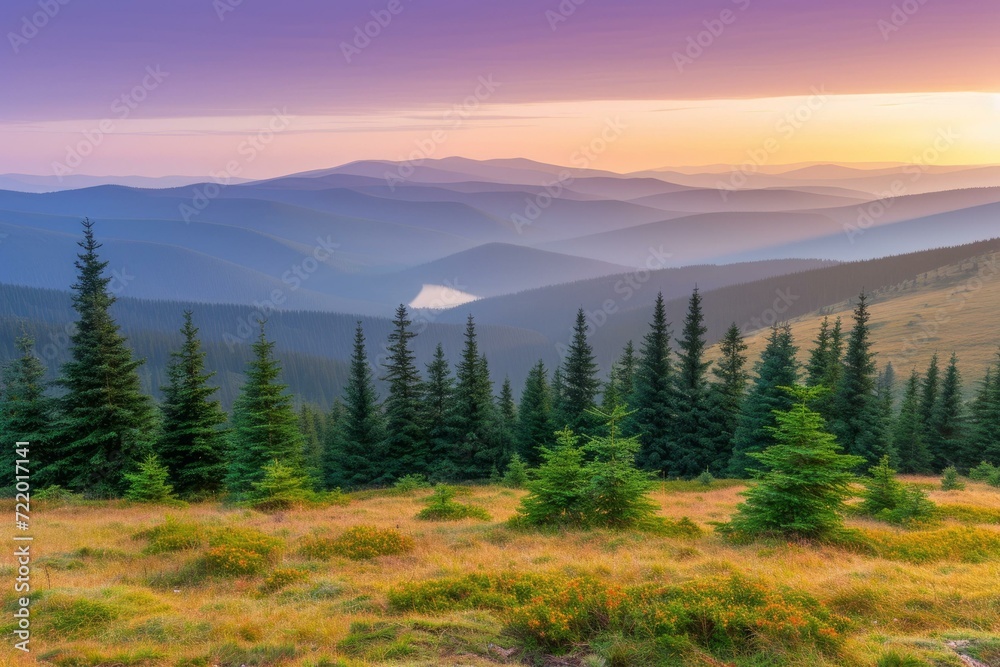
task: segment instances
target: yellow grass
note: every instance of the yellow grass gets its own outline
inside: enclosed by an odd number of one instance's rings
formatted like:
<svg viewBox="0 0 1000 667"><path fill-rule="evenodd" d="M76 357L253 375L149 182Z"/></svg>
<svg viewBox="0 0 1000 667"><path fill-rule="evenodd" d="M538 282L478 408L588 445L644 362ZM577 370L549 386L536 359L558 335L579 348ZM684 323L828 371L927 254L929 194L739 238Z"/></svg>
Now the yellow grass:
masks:
<svg viewBox="0 0 1000 667"><path fill-rule="evenodd" d="M35 507L33 584L36 597L32 659L21 657L6 638L0 650L0 664L24 664L61 649L65 664L225 665L217 661L219 646L289 646L293 657L259 664L318 665L487 665L505 662L489 643L512 649L516 642L501 632L502 616L490 611L457 611L437 616L396 615L386 608L386 593L397 584L472 573L535 572L572 576L591 575L612 584L679 583L711 575L737 573L808 593L855 623L844 655L836 660L792 655L753 665L871 665L888 647L919 655L956 656L942 643L945 638L1000 635L1000 558L971 563L955 559L920 565L827 546L778 542L733 546L714 534L709 522L726 520L740 500L741 485L677 492L669 483L653 493L664 517L689 517L707 530L702 537L683 539L636 533L599 531L546 534L513 531L502 525L514 512L522 492L495 487L475 487L466 499L489 509L494 521L425 522L415 519L427 491L406 495L368 494L346 506L268 514L205 504L177 509L107 503L82 507ZM145 541L131 536L164 521L168 514L183 523L256 529L284 540L282 572L273 578L207 579L175 588L150 585L155 576L179 572L205 549L145 554ZM359 523L397 530L415 541L410 553L367 560L309 559L298 552L299 539L309 535L336 536ZM122 613L108 624L76 633L47 630L46 601L78 599L117 604ZM344 650L353 623L399 624L403 633L365 652ZM1000 491L971 482L964 491L929 493L936 502L1000 509ZM853 527L898 533L885 525L851 520ZM725 664L694 656L687 664ZM9 558L2 575L12 580ZM907 480L933 484L937 478ZM85 546L92 554L73 554ZM978 530L998 530L984 523ZM72 661L68 656L92 656Z"/></svg>

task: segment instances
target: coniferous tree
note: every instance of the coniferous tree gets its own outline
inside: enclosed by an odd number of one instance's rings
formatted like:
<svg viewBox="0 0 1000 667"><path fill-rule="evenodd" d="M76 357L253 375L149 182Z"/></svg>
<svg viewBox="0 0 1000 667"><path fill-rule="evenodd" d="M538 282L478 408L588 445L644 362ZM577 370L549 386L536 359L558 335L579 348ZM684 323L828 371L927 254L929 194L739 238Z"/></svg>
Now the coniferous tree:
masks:
<svg viewBox="0 0 1000 667"><path fill-rule="evenodd" d="M643 340L636 369L633 397L630 404L635 412L626 420L623 430L625 434L638 436L641 444L638 459L640 466L649 470L667 471L671 464L670 457L673 435L673 422L676 403L673 359L670 344L671 332L666 321L664 300L661 292L656 299L650 328Z"/></svg>
<svg viewBox="0 0 1000 667"><path fill-rule="evenodd" d="M590 411L596 406L596 399L600 385L597 375L598 368L591 345L587 339L587 323L584 309L580 308L577 313L572 339L562 366L563 371L562 375L563 389L560 404L561 412L559 421L564 423L577 434L589 434L598 425Z"/></svg>
<svg viewBox="0 0 1000 667"><path fill-rule="evenodd" d="M894 425L894 409L895 369L890 361L883 370L879 372L876 382L876 394L881 412L881 421L883 425L886 451L891 465L898 468L899 464L898 456L892 445L892 436Z"/></svg>
<svg viewBox="0 0 1000 667"><path fill-rule="evenodd" d="M920 410L924 431L925 440L929 441L931 437L929 426L932 413L937 402L938 397L940 378L938 354L935 352L932 357L925 375L922 386Z"/></svg>
<svg viewBox="0 0 1000 667"><path fill-rule="evenodd" d="M861 293L854 315L855 324L850 333L844 359L843 372L833 400L834 419L830 424L830 428L847 454L863 457L868 464L875 465L882 456L889 453L884 415L876 391L876 371L875 356L871 349L870 320L867 294Z"/></svg>
<svg viewBox="0 0 1000 667"><path fill-rule="evenodd" d="M707 397L708 387L706 376L710 362L704 360L707 328L704 324L700 292L695 288L689 300L689 306L682 331L682 338L678 340L679 348L676 381L674 436L671 443L669 475L690 477L699 474L707 469L714 473L721 473L728 464L721 449L716 449L717 441L714 437Z"/></svg>
<svg viewBox="0 0 1000 667"><path fill-rule="evenodd" d="M426 365L426 381L424 386L423 421L426 426L426 436L429 450L428 477L437 480L456 479L458 475L451 458L455 434L450 418L450 404L454 395L454 381L449 364L445 356L442 345L437 343L432 361Z"/></svg>
<svg viewBox="0 0 1000 667"><path fill-rule="evenodd" d="M4 478L0 484L10 488L8 495L13 495L16 460L22 458L15 453L15 443L21 441L29 443L29 459L34 469L44 465L50 440L50 431L53 415L53 400L45 395L45 367L33 352L34 342L30 336L22 335L15 341L20 356L6 364L0 377L0 442L4 443L0 457Z"/></svg>
<svg viewBox="0 0 1000 667"><path fill-rule="evenodd" d="M298 414L298 426L303 438L303 459L304 471L311 487L316 488L322 487L325 483L324 466L324 454L325 432L323 416L321 412L308 404L303 403L300 407Z"/></svg>
<svg viewBox="0 0 1000 667"><path fill-rule="evenodd" d="M729 467L729 474L734 477L745 478L753 471L759 469L759 460L751 454L759 453L775 443L773 430L776 411L781 412L791 409L792 399L788 392L780 388L797 385L798 376L797 348L794 343L791 327L774 325L769 336L767 345L755 367L755 377L751 388L743 404L734 438L733 454Z"/></svg>
<svg viewBox="0 0 1000 667"><path fill-rule="evenodd" d="M559 429L565 428L565 424L560 425L559 422L562 418L563 412L564 385L561 367L557 364L553 371L551 387L551 418L553 426Z"/></svg>
<svg viewBox="0 0 1000 667"><path fill-rule="evenodd" d="M498 445L502 452L501 459L505 470L512 456L517 450L515 439L517 424L517 410L509 377L505 377L500 394L496 400L497 408L496 412L497 432Z"/></svg>
<svg viewBox="0 0 1000 667"><path fill-rule="evenodd" d="M609 371L607 380L603 383L601 393L601 407L602 411L607 412L616 406L625 405L625 401L618 387L618 377L619 371L617 362L613 362Z"/></svg>
<svg viewBox="0 0 1000 667"><path fill-rule="evenodd" d="M814 343L815 347L810 352L810 356L805 368L806 374L805 382L807 386L818 386L823 385L828 376L831 359L831 337L832 333L830 328L829 317L824 317L817 337Z"/></svg>
<svg viewBox="0 0 1000 667"><path fill-rule="evenodd" d="M470 314L467 321L464 346L461 359L456 370L456 386L452 403L451 422L456 438L451 460L462 479L486 479L495 467L502 465L502 452L498 451L494 430L495 410L487 365L479 352L474 320Z"/></svg>
<svg viewBox="0 0 1000 667"><path fill-rule="evenodd" d="M953 353L940 386L940 390L927 423L927 445L930 452L934 471L939 472L950 465L958 464L968 466L977 463L964 460L962 384L961 377L957 364L957 356Z"/></svg>
<svg viewBox="0 0 1000 667"><path fill-rule="evenodd" d="M155 454L150 454L144 461L139 464L137 472L124 474L129 486L124 495L126 499L138 502L159 503L175 500L172 485L168 483L169 472L166 466L161 463Z"/></svg>
<svg viewBox="0 0 1000 667"><path fill-rule="evenodd" d="M370 483L383 473L377 467L381 462L374 461L372 455L384 439L385 423L373 382L373 377L366 351L365 338L360 320L356 328L348 380L344 395L345 412L341 426L332 430L333 442L328 442L328 487L351 488Z"/></svg>
<svg viewBox="0 0 1000 667"><path fill-rule="evenodd" d="M142 393L137 369L144 361L134 359L109 310L116 298L107 290L111 278L103 275L108 262L100 260L97 251L102 246L95 239L92 222L84 220L84 241L78 244L83 250L75 264L78 274L73 289L73 306L79 315L76 331L72 336L71 359L63 367L59 383L66 391L59 401L60 416L55 426L53 451L38 481L100 496L120 496L129 488L125 473L134 472L151 453L156 437L155 412L150 398Z"/></svg>
<svg viewBox="0 0 1000 667"><path fill-rule="evenodd" d="M183 496L201 492L214 492L220 490L226 469L226 434L220 427L228 420L218 401L211 398L218 389L208 384L215 373L205 372L205 355L198 337L198 330L193 323L191 311L185 311L182 330L183 342L180 349L171 353L171 361L167 369L168 384L163 389L163 401L161 405L163 430L156 447L159 459L169 472L169 479L175 492Z"/></svg>
<svg viewBox="0 0 1000 667"><path fill-rule="evenodd" d="M899 471L908 474L922 474L931 472L931 458L923 434L923 428L920 413L920 377L914 369L906 385L899 413L894 422L892 440L894 450L899 461Z"/></svg>
<svg viewBox="0 0 1000 667"><path fill-rule="evenodd" d="M303 453L303 439L298 427L298 421L285 385L280 383L281 365L273 356L274 343L268 340L262 322L259 337L252 346L253 357L247 368L245 382L234 404L226 481L227 489L236 494L248 494L265 475L264 467L276 460L300 474L304 474Z"/></svg>
<svg viewBox="0 0 1000 667"><path fill-rule="evenodd" d="M759 482L743 494L746 498L724 530L743 535L776 534L820 538L833 536L841 529L844 501L852 495L850 485L855 479L854 470L865 461L862 457L842 454L834 436L826 431L823 417L808 406L820 393L828 391L825 387L784 387L794 401L792 408L776 413L776 425L769 428L775 443L762 452L750 454L761 463L763 470L754 473Z"/></svg>
<svg viewBox="0 0 1000 667"><path fill-rule="evenodd" d="M400 305L396 311L392 330L388 339L388 361L385 365L385 374L381 379L388 383L388 394L383 405L386 419L385 437L379 448L379 456L383 463L375 482L388 483L407 474L426 474L429 462L429 453L422 416L422 383L409 342L416 334L410 330L411 323L405 305Z"/></svg>
<svg viewBox="0 0 1000 667"><path fill-rule="evenodd" d="M734 322L729 328L719 344L720 356L712 372L716 380L709 388L709 404L711 412L712 437L715 442L715 448L722 461L717 472L727 472L733 450L735 433L739 422L739 417L746 394L749 375L746 369L747 357L745 353L748 347L738 326Z"/></svg>
<svg viewBox="0 0 1000 667"><path fill-rule="evenodd" d="M539 362L529 371L521 397L520 406L517 413L518 417L516 435L517 450L524 461L534 467L540 460L540 448L548 445L553 437L554 429L551 418L551 396L547 380L547 375L543 360Z"/></svg>
<svg viewBox="0 0 1000 667"><path fill-rule="evenodd" d="M631 409L630 401L634 395L635 378L638 360L635 354L633 343L630 339L626 344L620 357L615 365L614 382L616 390L622 404Z"/></svg>
<svg viewBox="0 0 1000 667"><path fill-rule="evenodd" d="M984 461L996 465L1000 464L1000 363L994 368L988 368L976 397L971 405L969 425L965 430L964 458L967 467L972 468Z"/></svg>
<svg viewBox="0 0 1000 667"><path fill-rule="evenodd" d="M814 382L811 386L822 386L826 387L830 390L817 397L812 407L822 415L828 424L835 418L835 404L836 393L840 385L844 369L844 343L842 318L836 317L832 327L828 327L828 332L825 353L821 353L817 359L818 365ZM817 342L817 350L821 347L818 337ZM810 376L814 370L810 368Z"/></svg>
<svg viewBox="0 0 1000 667"><path fill-rule="evenodd" d="M321 485L324 489L331 490L337 488L342 481L342 458L345 451L345 430L348 417L346 408L339 396L334 402L325 419L325 426L322 433L322 474Z"/></svg>

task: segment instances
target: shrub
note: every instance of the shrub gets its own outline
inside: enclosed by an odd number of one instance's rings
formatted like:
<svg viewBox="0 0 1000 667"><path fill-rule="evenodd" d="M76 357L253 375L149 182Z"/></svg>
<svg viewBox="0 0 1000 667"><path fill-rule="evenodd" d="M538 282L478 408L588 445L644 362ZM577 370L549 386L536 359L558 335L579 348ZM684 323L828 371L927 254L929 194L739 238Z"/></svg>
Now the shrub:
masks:
<svg viewBox="0 0 1000 667"><path fill-rule="evenodd" d="M307 557L326 561L336 556L340 556L355 560L364 560L386 555L396 555L410 552L414 547L413 539L393 529L382 529L368 525L359 525L350 528L336 538L325 538L317 536L310 536L303 538L300 553Z"/></svg>
<svg viewBox="0 0 1000 667"><path fill-rule="evenodd" d="M309 573L301 569L293 568L275 568L264 580L259 589L262 594L270 594L282 589L292 584L306 580Z"/></svg>
<svg viewBox="0 0 1000 667"><path fill-rule="evenodd" d="M514 453L510 461L502 479L502 485L512 488L523 488L528 480L528 469L527 465L523 459L518 453Z"/></svg>
<svg viewBox="0 0 1000 667"><path fill-rule="evenodd" d="M554 590L559 583L552 577L530 573L513 573L506 572L489 574L481 573L452 578L399 584L388 592L388 602L394 611L441 612L460 610L485 609L502 611L526 603L541 592Z"/></svg>
<svg viewBox="0 0 1000 667"><path fill-rule="evenodd" d="M924 522L934 518L935 506L920 488L903 484L896 479L896 471L890 467L888 456L883 456L878 465L870 469L871 477L865 481L865 489L862 502L859 507L859 512L890 523L900 524Z"/></svg>
<svg viewBox="0 0 1000 667"><path fill-rule="evenodd" d="M978 481L985 482L993 486L1000 487L1000 469L991 463L984 461L971 470L969 474L969 478Z"/></svg>
<svg viewBox="0 0 1000 667"><path fill-rule="evenodd" d="M403 493L409 493L418 490L428 488L431 486L424 475L420 474L408 474L398 480L394 483L393 488L396 492Z"/></svg>
<svg viewBox="0 0 1000 667"><path fill-rule="evenodd" d="M777 442L762 452L749 455L762 463L765 471L752 471L759 483L742 493L747 500L740 505L730 522L719 527L720 531L734 537L750 537L762 534L777 534L807 537L829 537L841 531L844 502L851 494L849 487L854 479L853 470L865 460L860 457L840 454L835 437L824 430L825 422L821 415L808 407L809 402L823 394L823 387L784 387L794 400L791 410L775 412L777 427L767 427Z"/></svg>
<svg viewBox="0 0 1000 667"><path fill-rule="evenodd" d="M260 481L252 483L252 489L249 499L251 506L262 511L280 511L302 506L309 500L310 492L307 486L309 481L306 475L276 460L264 466L263 470L264 476Z"/></svg>
<svg viewBox="0 0 1000 667"><path fill-rule="evenodd" d="M129 487L125 494L126 499L138 502L159 503L174 501L173 488L167 481L169 474L168 468L161 464L156 455L149 455L139 466L138 473L125 473L125 478L129 483Z"/></svg>
<svg viewBox="0 0 1000 667"><path fill-rule="evenodd" d="M270 566L277 562L284 544L280 539L252 529L227 528L213 535L209 541L209 548L203 558L203 562L206 572L211 575L228 577L239 576L254 576L262 573Z"/></svg>
<svg viewBox="0 0 1000 667"><path fill-rule="evenodd" d="M581 526L585 523L584 498L585 474L583 466L583 452L578 443L578 438L567 428L556 433L556 448L540 447L539 451L542 462L535 472L535 478L526 484L529 494L522 499L515 522L531 525L562 525Z"/></svg>
<svg viewBox="0 0 1000 667"><path fill-rule="evenodd" d="M149 554L154 554L178 551L200 547L204 543L206 536L204 528L200 524L178 522L175 518L168 516L164 523L149 529L134 534L132 539L146 539L148 543L144 551Z"/></svg>
<svg viewBox="0 0 1000 667"><path fill-rule="evenodd" d="M954 466L949 466L944 469L941 484L942 491L963 490L966 486L960 479L958 472Z"/></svg>
<svg viewBox="0 0 1000 667"><path fill-rule="evenodd" d="M31 493L31 500L41 502L54 506L73 505L83 504L85 501L83 495L63 488L58 485L52 485Z"/></svg>
<svg viewBox="0 0 1000 667"><path fill-rule="evenodd" d="M417 515L417 519L442 521L459 520L466 518L474 518L488 521L491 517L487 511L480 507L459 503L453 500L455 496L455 489L446 485L438 484L433 493L426 501L426 506Z"/></svg>
<svg viewBox="0 0 1000 667"><path fill-rule="evenodd" d="M697 476L696 481L703 486L708 487L712 485L715 480L714 476L711 473L707 468L704 472Z"/></svg>

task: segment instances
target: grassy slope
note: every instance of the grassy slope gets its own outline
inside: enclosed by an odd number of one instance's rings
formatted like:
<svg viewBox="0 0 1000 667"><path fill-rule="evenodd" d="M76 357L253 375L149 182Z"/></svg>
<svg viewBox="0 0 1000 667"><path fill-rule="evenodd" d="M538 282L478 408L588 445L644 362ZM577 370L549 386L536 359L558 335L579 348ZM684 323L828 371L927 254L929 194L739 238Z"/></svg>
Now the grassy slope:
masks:
<svg viewBox="0 0 1000 667"><path fill-rule="evenodd" d="M953 556L922 565L861 555L829 547L779 543L733 546L711 533L688 539L598 531L547 535L513 532L498 523L512 515L523 492L492 487L471 489L462 501L488 507L494 522L427 523L413 519L427 490L401 496L373 492L355 495L350 505L272 515L226 508L210 503L177 509L119 504L35 508L36 559L34 574L37 600L33 611L35 653L61 665L256 665L279 664L319 666L399 665L480 666L506 661L486 648L490 642L513 648L495 611L453 611L434 615L394 614L386 610L386 592L396 584L478 572L549 572L575 576L587 573L608 582L632 585L647 582L675 583L712 575L738 572L810 593L833 610L855 620L844 657L826 662L791 653L782 661L762 656L735 665L871 665L887 649L940 658L915 664L959 665L943 640L1000 634L1000 553L977 563ZM200 552L188 551L156 555L142 554L144 543L130 538L137 531L162 522L167 515L207 525L254 527L281 538L287 545L284 566L308 568L308 579L269 596L258 593L261 579L210 580L194 585L152 587L150 578L176 572ZM363 561L307 561L295 553L298 539L315 532L336 536L349 526L363 523L397 529L416 540L412 553ZM704 490L690 483L670 483L658 486L654 497L666 517L688 516L700 525L727 519L738 501L741 486L721 481ZM994 522L1000 509L1000 490L972 483L965 491L930 493L935 501L991 509ZM98 612L66 609L67 600L104 601L119 611L116 619L102 621ZM383 622L397 624L397 631L354 633L345 648L353 624ZM902 534L883 525L851 519L852 526L876 528L893 539ZM0 648L0 664L25 664L13 658L8 640ZM731 665L703 657L685 663L693 665ZM934 541L933 533L918 530L908 535ZM601 664L571 661L546 664ZM9 564L2 574L14 577ZM910 480L936 484L937 479ZM994 523L983 530L1000 530Z"/></svg>
<svg viewBox="0 0 1000 667"><path fill-rule="evenodd" d="M957 353L967 395L972 393L988 366L996 363L1000 339L1000 275L984 264L978 269L972 268L932 279L897 292L876 294L871 306L873 345L880 367L891 361L897 372L897 392L913 366L922 374L935 351L941 356L942 367L953 351ZM815 313L790 320L799 350L799 360L807 361L824 314ZM824 309L832 320L840 315L846 333L853 324L853 305L845 302ZM759 330L747 336L749 360L756 360L765 347L768 330Z"/></svg>

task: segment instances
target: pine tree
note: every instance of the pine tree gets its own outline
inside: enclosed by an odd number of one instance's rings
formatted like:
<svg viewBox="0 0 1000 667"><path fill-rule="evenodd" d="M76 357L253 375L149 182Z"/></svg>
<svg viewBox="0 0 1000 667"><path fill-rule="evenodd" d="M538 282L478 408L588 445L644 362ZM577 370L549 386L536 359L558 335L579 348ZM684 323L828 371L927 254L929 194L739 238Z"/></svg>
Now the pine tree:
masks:
<svg viewBox="0 0 1000 667"><path fill-rule="evenodd" d="M429 463L429 450L422 418L422 384L409 341L416 335L410 329L412 323L403 304L396 309L392 332L388 336L388 358L382 380L388 382L388 394L383 406L386 417L385 439L381 443L378 451L382 464L379 476L374 480L378 483L389 483L407 474L426 474Z"/></svg>
<svg viewBox="0 0 1000 667"><path fill-rule="evenodd" d="M173 488L168 482L169 471L166 466L161 463L155 454L150 454L144 461L139 464L137 472L124 474L129 486L125 493L125 498L132 501L150 503L163 503L174 499Z"/></svg>
<svg viewBox="0 0 1000 667"><path fill-rule="evenodd" d="M48 448L51 443L51 426L53 415L53 400L45 395L45 367L33 352L34 342L29 335L21 335L15 343L20 356L4 365L0 386L0 442L4 443L0 457L1 470L4 477L1 483L9 489L0 493L12 496L15 477L15 461L22 458L15 453L15 443L20 441L29 442L29 458L33 467L37 468L45 464Z"/></svg>
<svg viewBox="0 0 1000 667"><path fill-rule="evenodd" d="M806 386L818 386L823 385L828 376L831 359L831 337L832 333L830 329L829 317L824 317L817 337L815 341L815 347L811 350L808 362L806 366Z"/></svg>
<svg viewBox="0 0 1000 667"><path fill-rule="evenodd" d="M84 240L78 244L83 250L75 264L79 275L73 287L73 306L79 315L76 331L72 336L71 360L64 364L59 382L66 392L59 400L60 416L55 426L53 451L37 481L99 496L120 496L129 488L125 473L133 473L152 451L156 436L155 412L150 398L142 393L137 369L144 361L134 359L109 310L116 300L108 291L109 277L103 276L107 263L100 260L97 251L102 245L95 240L92 222L84 220Z"/></svg>
<svg viewBox="0 0 1000 667"><path fill-rule="evenodd" d="M893 448L899 461L899 471L908 474L922 474L931 472L931 458L924 439L922 421L920 415L920 379L917 371L913 370L907 383L898 415L894 423L892 439Z"/></svg>
<svg viewBox="0 0 1000 667"><path fill-rule="evenodd" d="M855 323L850 334L844 360L843 372L833 400L834 418L830 424L830 430L847 453L862 457L873 466L884 455L889 453L884 415L876 393L876 373L875 354L871 351L870 320L867 294L861 293L854 315Z"/></svg>
<svg viewBox="0 0 1000 667"><path fill-rule="evenodd" d="M717 474L727 472L734 445L734 437L738 426L740 413L746 396L749 377L746 367L747 357L745 353L748 347L738 326L734 322L729 328L719 344L720 357L712 371L716 381L710 386L709 397L710 421L716 454L721 460L721 464L717 467Z"/></svg>
<svg viewBox="0 0 1000 667"><path fill-rule="evenodd" d="M971 405L969 422L965 431L965 442L963 448L965 467L972 468L984 460L995 465L1000 464L1000 364L995 368L988 368L976 396Z"/></svg>
<svg viewBox="0 0 1000 667"><path fill-rule="evenodd" d="M612 366L609 376L609 384L612 396L602 395L602 410L607 413L614 404L620 404L630 409L632 400L634 396L635 377L638 360L635 355L633 343L630 339L625 345L622 355Z"/></svg>
<svg viewBox="0 0 1000 667"><path fill-rule="evenodd" d="M344 472L342 462L345 450L346 437L345 432L348 418L347 409L339 397L334 402L325 420L325 426L322 436L322 472L321 485L322 489L331 490L338 488L342 481Z"/></svg>
<svg viewBox="0 0 1000 667"><path fill-rule="evenodd" d="M621 394L618 387L618 379L619 371L617 362L612 362L611 366L609 370L607 380L603 383L601 393L601 410L605 412L612 410L616 406L625 405L625 399Z"/></svg>
<svg viewBox="0 0 1000 667"><path fill-rule="evenodd" d="M356 327L348 381L345 388L344 401L345 412L342 425L333 430L332 436L336 441L328 443L328 487L351 488L371 483L383 473L377 468L382 462L374 461L372 455L384 439L385 427L384 417L380 409L370 365L367 357L364 333L360 320Z"/></svg>
<svg viewBox="0 0 1000 667"><path fill-rule="evenodd" d="M451 460L462 479L486 479L496 466L497 470L504 463L495 438L495 408L488 371L484 358L480 356L473 316L469 315L467 322L462 356L456 370L456 385L450 418L456 437Z"/></svg>
<svg viewBox="0 0 1000 667"><path fill-rule="evenodd" d="M694 477L707 469L720 474L729 462L723 458L721 447L717 450L708 402L708 386L706 376L710 362L704 360L707 327L705 327L699 291L695 288L689 300L689 306L682 331L682 337L678 342L679 347L676 379L674 435L669 452L670 465L666 472L672 476Z"/></svg>
<svg viewBox="0 0 1000 667"><path fill-rule="evenodd" d="M546 525L583 526L586 520L587 488L587 474L584 468L584 452L578 443L580 439L567 428L556 432L556 446L540 448L541 464L530 481L526 485L529 492L521 501L517 519L530 525Z"/></svg>
<svg viewBox="0 0 1000 667"><path fill-rule="evenodd" d="M957 364L957 356L953 353L941 384L939 394L933 407L927 425L927 445L932 457L932 466L936 473L950 465L959 464L969 466L979 462L966 461L964 455L962 385L961 377Z"/></svg>
<svg viewBox="0 0 1000 667"><path fill-rule="evenodd" d="M268 340L262 322L259 336L252 347L253 357L247 367L246 379L233 408L226 487L234 494L248 494L265 475L265 466L276 460L300 474L304 474L303 455L303 440L290 399L286 392L287 386L278 382L281 371L280 363L273 357L274 343Z"/></svg>
<svg viewBox="0 0 1000 667"><path fill-rule="evenodd" d="M630 403L635 412L626 420L623 430L626 435L638 435L641 445L638 459L640 466L648 470L665 471L671 467L670 454L672 450L674 412L676 403L674 373L670 343L671 335L665 314L663 295L659 292L654 305L653 317L648 331L643 340L635 375L635 388Z"/></svg>
<svg viewBox="0 0 1000 667"><path fill-rule="evenodd" d="M500 394L497 398L497 408L498 436L503 453L502 458L505 467L509 461L511 456L516 452L515 435L517 427L517 410L509 377L505 377Z"/></svg>
<svg viewBox="0 0 1000 667"><path fill-rule="evenodd" d="M564 386L561 367L557 364L553 372L551 387L551 417L553 425L559 428L565 427L565 424L560 425L558 422L562 419L563 409Z"/></svg>
<svg viewBox="0 0 1000 667"><path fill-rule="evenodd" d="M539 360L528 373L522 394L519 408L516 435L517 451L528 465L536 466L540 459L540 448L550 443L553 437L554 429L551 418L551 396L547 380L546 368L543 361Z"/></svg>
<svg viewBox="0 0 1000 667"><path fill-rule="evenodd" d="M423 422L426 426L426 435L429 451L427 476L435 480L451 480L459 476L451 457L456 438L450 416L450 406L454 396L454 381L449 364L445 356L442 345L437 343L432 361L426 365L426 381L424 387Z"/></svg>
<svg viewBox="0 0 1000 667"><path fill-rule="evenodd" d="M895 368L890 361L883 370L879 372L876 382L876 395L880 409L880 416L884 431L884 446L891 465L898 468L899 464L898 455L892 445L892 435L895 423L894 414Z"/></svg>
<svg viewBox="0 0 1000 667"><path fill-rule="evenodd" d="M182 330L183 342L180 349L171 353L171 361L167 369L168 384L162 388L164 398L161 406L163 430L156 447L159 459L169 471L169 478L175 491L183 496L201 492L219 491L226 468L226 446L225 433L219 427L228 420L218 401L211 398L218 388L207 385L214 373L205 373L205 352L202 351L197 329L193 323L191 311L185 311Z"/></svg>
<svg viewBox="0 0 1000 667"><path fill-rule="evenodd" d="M850 487L855 478L853 470L865 461L862 457L841 454L834 436L824 430L824 420L820 414L809 408L809 403L827 388L793 386L784 389L794 401L792 408L776 413L776 426L769 428L775 443L762 452L750 454L762 464L763 470L755 472L758 483L743 494L747 498L725 528L727 532L745 535L776 534L820 538L833 536L841 529L844 501L852 495Z"/></svg>
<svg viewBox="0 0 1000 667"><path fill-rule="evenodd" d="M798 379L798 363L796 359L797 348L794 344L791 328L787 325L779 327L775 325L769 334L767 345L755 367L755 377L751 388L743 404L733 442L733 455L729 465L729 475L738 478L745 478L754 470L759 469L758 460L752 454L760 452L775 443L773 428L776 423L776 411L786 411L792 408L792 397L780 387L794 386Z"/></svg>
<svg viewBox="0 0 1000 667"><path fill-rule="evenodd" d="M836 417L835 410L835 402L837 389L840 385L844 369L844 350L843 327L841 318L837 317L834 322L833 327L829 329L827 347L822 372L817 375L817 383L813 386L823 386L831 390L817 397L813 406L829 424Z"/></svg>
<svg viewBox="0 0 1000 667"><path fill-rule="evenodd" d="M589 411L596 406L596 399L600 385L597 375L598 369L592 348L587 339L588 326L584 309L580 308L577 313L572 338L563 363L561 408L560 421L579 434L589 433L598 425Z"/></svg>
<svg viewBox="0 0 1000 667"><path fill-rule="evenodd" d="M298 413L298 426L303 438L303 459L304 471L311 488L321 488L324 484L324 454L325 433L323 414L317 409L303 402Z"/></svg>
<svg viewBox="0 0 1000 667"><path fill-rule="evenodd" d="M929 441L931 437L929 426L934 407L937 403L938 399L939 385L940 379L938 354L934 352L923 380L921 398L920 411L924 432L925 441Z"/></svg>

